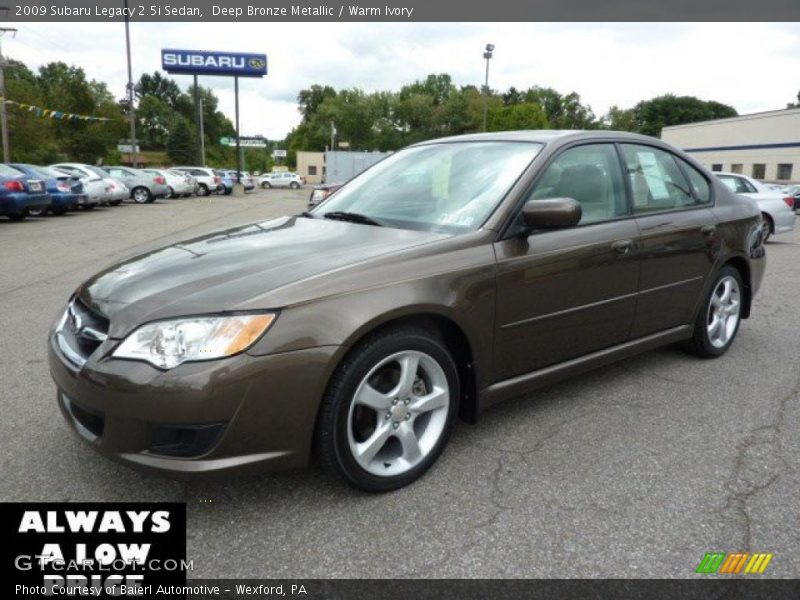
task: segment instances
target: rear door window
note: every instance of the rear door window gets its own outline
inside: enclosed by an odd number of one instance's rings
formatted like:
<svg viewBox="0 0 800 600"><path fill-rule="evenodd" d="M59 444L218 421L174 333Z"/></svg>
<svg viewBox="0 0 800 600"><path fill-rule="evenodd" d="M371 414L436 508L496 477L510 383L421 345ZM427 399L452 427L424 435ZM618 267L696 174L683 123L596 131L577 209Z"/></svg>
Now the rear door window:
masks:
<svg viewBox="0 0 800 600"><path fill-rule="evenodd" d="M660 149L644 145L622 144L621 146L632 193L634 215L637 214L690 207L697 204L691 190L689 183L681 172L673 155Z"/></svg>

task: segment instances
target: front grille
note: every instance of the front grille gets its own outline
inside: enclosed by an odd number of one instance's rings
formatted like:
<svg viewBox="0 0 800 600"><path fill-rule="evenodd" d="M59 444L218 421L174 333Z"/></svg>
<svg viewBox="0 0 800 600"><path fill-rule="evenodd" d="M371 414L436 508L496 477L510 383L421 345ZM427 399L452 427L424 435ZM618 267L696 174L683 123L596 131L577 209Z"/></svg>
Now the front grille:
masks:
<svg viewBox="0 0 800 600"><path fill-rule="evenodd" d="M102 315L89 307L77 297L69 304L57 334L59 347L70 361L80 368L98 347L106 340L109 327L109 320Z"/></svg>

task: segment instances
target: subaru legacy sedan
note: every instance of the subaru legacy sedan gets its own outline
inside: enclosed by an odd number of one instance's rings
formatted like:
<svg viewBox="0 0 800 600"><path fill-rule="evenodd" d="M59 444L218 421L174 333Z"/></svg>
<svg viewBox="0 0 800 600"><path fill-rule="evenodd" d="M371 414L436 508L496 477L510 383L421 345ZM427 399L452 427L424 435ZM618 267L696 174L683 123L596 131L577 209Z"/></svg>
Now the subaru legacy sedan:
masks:
<svg viewBox="0 0 800 600"><path fill-rule="evenodd" d="M761 214L752 200L736 195L690 156L654 138L614 132L521 131L453 137L425 142L400 150L356 177L311 212L259 222L198 237L121 262L79 285L49 334L49 360L62 412L75 431L99 451L125 463L175 476L285 469L306 465L314 457L330 471L366 491L388 491L420 478L441 454L457 421L477 422L482 411L500 401L665 344L679 343L699 358L719 357L729 349L760 285L765 267Z"/></svg>

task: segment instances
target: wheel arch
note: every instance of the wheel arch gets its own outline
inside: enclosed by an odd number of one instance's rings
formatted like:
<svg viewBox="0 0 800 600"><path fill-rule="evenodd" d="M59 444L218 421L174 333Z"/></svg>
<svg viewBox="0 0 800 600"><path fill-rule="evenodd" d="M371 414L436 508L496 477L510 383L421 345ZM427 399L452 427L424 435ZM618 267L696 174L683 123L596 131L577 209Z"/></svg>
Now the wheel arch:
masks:
<svg viewBox="0 0 800 600"><path fill-rule="evenodd" d="M752 286L750 266L745 258L740 256L733 256L728 258L725 262L721 264L721 268L725 266L731 266L737 270L741 275L744 287L744 295L742 305L741 317L746 320L750 315L752 296Z"/></svg>
<svg viewBox="0 0 800 600"><path fill-rule="evenodd" d="M459 417L470 424L476 422L478 411L478 389L474 349L474 345L466 331L455 318L440 307L408 307L404 310L387 315L382 315L366 323L351 334L343 345L343 351L336 359L331 375L336 372L342 362L364 339L390 329L405 326L415 326L434 333L442 340L450 352L456 364L461 388L461 396L459 408Z"/></svg>

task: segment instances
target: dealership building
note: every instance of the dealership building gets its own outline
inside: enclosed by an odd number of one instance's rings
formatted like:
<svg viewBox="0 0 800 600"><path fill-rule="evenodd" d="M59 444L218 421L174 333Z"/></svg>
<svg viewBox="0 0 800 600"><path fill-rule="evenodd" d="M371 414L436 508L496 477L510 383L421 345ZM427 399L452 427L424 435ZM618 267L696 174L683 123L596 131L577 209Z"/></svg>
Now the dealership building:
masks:
<svg viewBox="0 0 800 600"><path fill-rule="evenodd" d="M790 183L800 182L800 108L787 108L710 121L664 127L661 134L662 139L689 152L700 162L712 170L739 173L767 182Z"/></svg>

